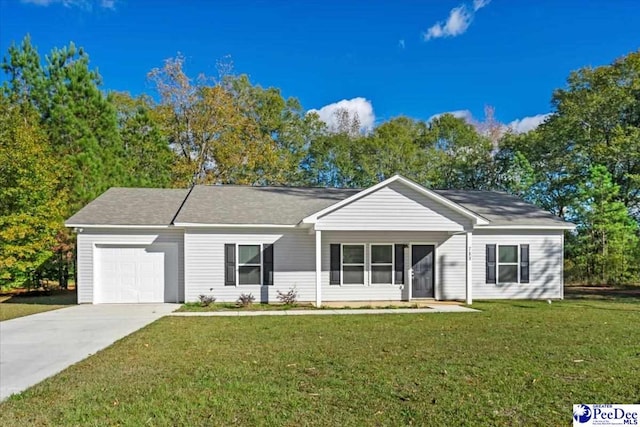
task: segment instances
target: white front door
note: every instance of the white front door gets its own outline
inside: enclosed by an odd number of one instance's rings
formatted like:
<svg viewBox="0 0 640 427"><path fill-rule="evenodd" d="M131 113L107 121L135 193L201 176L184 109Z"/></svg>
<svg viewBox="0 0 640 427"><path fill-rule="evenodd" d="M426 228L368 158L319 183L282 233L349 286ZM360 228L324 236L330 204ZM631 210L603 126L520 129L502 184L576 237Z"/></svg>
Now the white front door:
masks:
<svg viewBox="0 0 640 427"><path fill-rule="evenodd" d="M96 270L94 296L94 303L148 303L177 302L178 296L177 246L170 244L153 244L146 246L99 246L95 247Z"/></svg>

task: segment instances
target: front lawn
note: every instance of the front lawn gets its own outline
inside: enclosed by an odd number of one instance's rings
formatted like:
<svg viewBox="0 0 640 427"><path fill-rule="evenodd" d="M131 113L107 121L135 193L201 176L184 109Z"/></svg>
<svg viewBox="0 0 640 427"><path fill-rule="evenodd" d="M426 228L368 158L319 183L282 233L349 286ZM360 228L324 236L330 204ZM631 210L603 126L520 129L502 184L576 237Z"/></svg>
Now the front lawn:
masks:
<svg viewBox="0 0 640 427"><path fill-rule="evenodd" d="M623 297L614 301L573 300L553 303L520 301L473 304L482 313L411 314L339 316L164 318L97 354L0 405L0 425L329 425L571 425L572 403L640 403L640 299Z"/></svg>
<svg viewBox="0 0 640 427"><path fill-rule="evenodd" d="M14 295L9 295L0 297L0 321L12 319L38 313L57 309L76 304L77 300L75 291L69 290L55 290L46 295L29 296L28 294Z"/></svg>

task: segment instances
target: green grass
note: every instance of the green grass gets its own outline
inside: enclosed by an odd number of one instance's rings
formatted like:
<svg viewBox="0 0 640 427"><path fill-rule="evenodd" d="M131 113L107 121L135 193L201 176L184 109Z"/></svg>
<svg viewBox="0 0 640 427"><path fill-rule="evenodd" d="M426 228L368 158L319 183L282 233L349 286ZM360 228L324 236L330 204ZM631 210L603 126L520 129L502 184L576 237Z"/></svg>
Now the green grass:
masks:
<svg viewBox="0 0 640 427"><path fill-rule="evenodd" d="M76 295L74 291L53 291L50 295L28 296L21 295L0 297L0 321L2 321L61 308L76 304Z"/></svg>
<svg viewBox="0 0 640 427"><path fill-rule="evenodd" d="M0 425L222 425L332 425L349 426L372 425L570 425L573 403L640 403L640 299L620 298L614 301L578 300L549 303L524 301L477 303L482 313L413 314L329 316L198 318L166 317L0 405Z"/></svg>

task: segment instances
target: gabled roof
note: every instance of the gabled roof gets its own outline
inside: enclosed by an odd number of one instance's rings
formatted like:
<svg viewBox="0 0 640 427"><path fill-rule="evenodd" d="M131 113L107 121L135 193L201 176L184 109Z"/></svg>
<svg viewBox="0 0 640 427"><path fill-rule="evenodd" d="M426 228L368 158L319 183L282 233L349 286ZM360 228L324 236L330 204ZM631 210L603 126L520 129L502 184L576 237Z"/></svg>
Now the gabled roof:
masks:
<svg viewBox="0 0 640 427"><path fill-rule="evenodd" d="M359 192L339 202L309 216L302 220L303 223L314 223L323 216L378 190L383 187L395 182L401 183L414 190L471 219L476 224L489 224L489 222L476 213L467 209L460 205L418 184L399 175L396 175L375 185Z"/></svg>
<svg viewBox="0 0 640 427"><path fill-rule="evenodd" d="M517 197L504 192L494 191L464 190L432 190L438 194L463 206L487 219L490 227L527 226L564 226L568 228L575 228L572 224Z"/></svg>
<svg viewBox="0 0 640 427"><path fill-rule="evenodd" d="M65 222L67 227L77 227L95 225L109 225L164 226L170 226L174 218L190 190L182 189L127 188L111 188L84 207Z"/></svg>
<svg viewBox="0 0 640 427"><path fill-rule="evenodd" d="M316 188L292 187L266 187L223 185L196 185L173 222L177 225L189 224L272 225L286 225L295 226L305 217L360 192L356 189Z"/></svg>
<svg viewBox="0 0 640 427"><path fill-rule="evenodd" d="M468 217L480 228L545 228L571 229L575 226L518 198L503 192L455 190L429 190L403 177L395 176L367 189L348 189L301 187L266 187L223 185L196 185L191 190L174 189L111 188L66 221L68 227L129 227L205 226L238 227L243 226L276 227L294 227L302 223L313 223L320 217L377 190L392 182L399 182Z"/></svg>

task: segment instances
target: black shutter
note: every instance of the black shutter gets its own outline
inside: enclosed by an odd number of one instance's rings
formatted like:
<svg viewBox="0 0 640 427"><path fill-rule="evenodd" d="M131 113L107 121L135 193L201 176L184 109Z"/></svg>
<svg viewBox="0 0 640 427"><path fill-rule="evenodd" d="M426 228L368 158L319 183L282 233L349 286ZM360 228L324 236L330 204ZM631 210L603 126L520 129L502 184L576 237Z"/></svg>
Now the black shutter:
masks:
<svg viewBox="0 0 640 427"><path fill-rule="evenodd" d="M520 247L520 283L529 283L529 244L521 244Z"/></svg>
<svg viewBox="0 0 640 427"><path fill-rule="evenodd" d="M263 244L263 285L273 285L273 244Z"/></svg>
<svg viewBox="0 0 640 427"><path fill-rule="evenodd" d="M491 245L486 245L486 283L491 283L496 284L496 244Z"/></svg>
<svg viewBox="0 0 640 427"><path fill-rule="evenodd" d="M340 263L341 252L341 248L340 244L330 244L330 285L340 285L340 269L341 261Z"/></svg>
<svg viewBox="0 0 640 427"><path fill-rule="evenodd" d="M236 244L225 244L225 286L236 286L236 264L235 260Z"/></svg>
<svg viewBox="0 0 640 427"><path fill-rule="evenodd" d="M394 244L395 268L395 284L404 284L404 250L405 244Z"/></svg>

